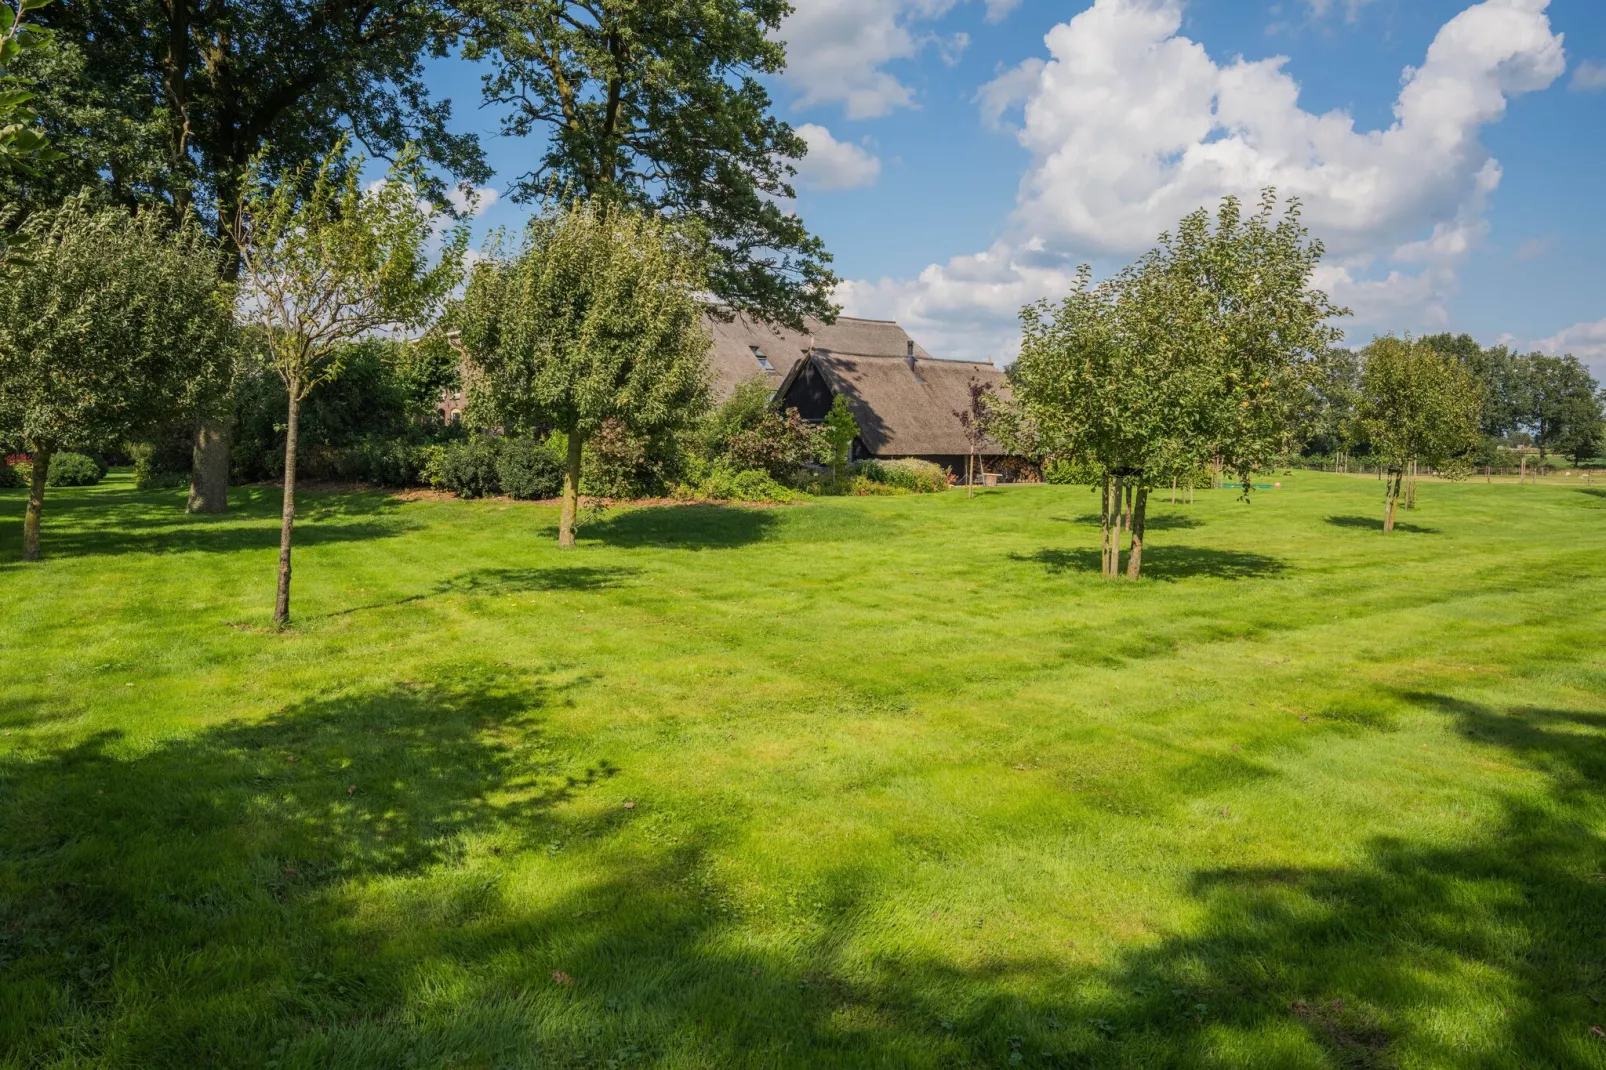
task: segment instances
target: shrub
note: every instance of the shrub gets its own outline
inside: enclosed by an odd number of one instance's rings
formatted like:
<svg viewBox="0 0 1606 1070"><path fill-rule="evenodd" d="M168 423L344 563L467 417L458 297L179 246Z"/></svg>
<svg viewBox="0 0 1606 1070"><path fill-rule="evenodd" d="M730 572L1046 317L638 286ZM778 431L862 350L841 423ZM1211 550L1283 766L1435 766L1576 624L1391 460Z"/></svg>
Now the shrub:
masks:
<svg viewBox="0 0 1606 1070"><path fill-rule="evenodd" d="M417 479L421 484L439 489L445 489L444 474L445 458L450 446L438 443L431 443L414 448L413 466Z"/></svg>
<svg viewBox="0 0 1606 1070"><path fill-rule="evenodd" d="M883 484L914 493L934 493L946 490L949 485L946 472L936 464L912 458L902 458L888 461L873 460L862 462L855 474Z"/></svg>
<svg viewBox="0 0 1606 1070"><path fill-rule="evenodd" d="M189 470L176 466L175 459L151 443L133 443L127 449L133 463L135 487L142 490L173 487L181 485L189 479Z"/></svg>
<svg viewBox="0 0 1606 1070"><path fill-rule="evenodd" d="M488 436L477 436L446 447L441 462L441 486L464 498L478 498L498 495L501 490L497 469L497 464L503 440Z"/></svg>
<svg viewBox="0 0 1606 1070"><path fill-rule="evenodd" d="M751 428L733 433L727 441L726 455L731 466L738 470L756 469L764 471L781 483L795 481L809 464L818 460L824 447L821 430L804 422L795 408L783 415L772 411L765 412Z"/></svg>
<svg viewBox="0 0 1606 1070"><path fill-rule="evenodd" d="M1101 484L1103 479L1102 470L1093 462L1080 458L1054 458L1046 462L1043 469L1045 483L1060 485L1080 485L1095 486Z"/></svg>
<svg viewBox="0 0 1606 1070"><path fill-rule="evenodd" d="M598 497L622 499L660 495L685 476L686 460L679 438L668 430L650 435L634 433L621 421L607 421L586 443L582 475L582 489L585 494Z"/></svg>
<svg viewBox="0 0 1606 1070"><path fill-rule="evenodd" d="M89 486L97 484L105 474L99 465L91 458L83 454L72 452L62 452L52 457L46 481L47 486L54 487Z"/></svg>
<svg viewBox="0 0 1606 1070"><path fill-rule="evenodd" d="M413 485L415 481L414 447L405 440L380 436L368 436L348 448L333 451L330 460L331 474L338 478L369 483L380 486L401 487Z"/></svg>
<svg viewBox="0 0 1606 1070"><path fill-rule="evenodd" d="M502 493L519 500L535 500L555 497L561 492L563 476L562 464L555 449L549 443L528 438L517 438L504 441L495 465L496 473Z"/></svg>
<svg viewBox="0 0 1606 1070"><path fill-rule="evenodd" d="M681 487L678 492L680 496L712 499L757 502L786 502L795 499L795 493L777 482L765 471L757 469L737 470L724 463L717 463L710 468L704 478L694 485Z"/></svg>
<svg viewBox="0 0 1606 1070"><path fill-rule="evenodd" d="M0 460L0 489L14 489L27 485L15 468Z"/></svg>

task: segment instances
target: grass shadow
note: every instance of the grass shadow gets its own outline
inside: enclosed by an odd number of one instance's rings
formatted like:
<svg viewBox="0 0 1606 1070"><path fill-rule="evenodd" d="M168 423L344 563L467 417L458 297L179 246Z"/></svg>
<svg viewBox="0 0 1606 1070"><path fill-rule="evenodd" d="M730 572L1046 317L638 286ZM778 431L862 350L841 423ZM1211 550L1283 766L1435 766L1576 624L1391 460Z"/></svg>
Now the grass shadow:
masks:
<svg viewBox="0 0 1606 1070"><path fill-rule="evenodd" d="M142 553L227 553L278 548L281 503L277 487L255 486L231 489L229 513L192 516L184 512L184 492L171 490L138 491L129 486L126 476L115 474L98 486L86 488L52 488L46 499L40 545L45 558L120 555ZM414 528L396 514L404 503L384 493L309 492L298 497L295 543L298 548L399 536ZM24 500L19 498L14 509L0 516L0 567L15 563L20 554Z"/></svg>
<svg viewBox="0 0 1606 1070"><path fill-rule="evenodd" d="M1182 513L1150 513L1145 518L1145 531L1164 531L1196 529L1205 526L1205 522L1197 517ZM1059 522L1099 528L1102 522L1101 514L1087 513L1073 518L1065 517L1054 517L1049 519Z"/></svg>
<svg viewBox="0 0 1606 1070"><path fill-rule="evenodd" d="M474 569L438 582L431 590L402 598L350 607L303 619L324 619L465 595L496 597L518 594L548 592L590 592L619 587L641 570L635 568L616 566L607 568L583 567L498 569Z"/></svg>
<svg viewBox="0 0 1606 1070"><path fill-rule="evenodd" d="M1330 525L1348 529L1382 532L1384 528L1383 520L1379 518L1350 515L1338 516L1339 515L1325 517L1325 522ZM1416 534L1440 534L1440 529L1397 521L1393 531Z"/></svg>
<svg viewBox="0 0 1606 1070"><path fill-rule="evenodd" d="M622 548L725 549L753 544L770 536L779 524L778 510L772 509L716 505L686 505L669 507L624 509L580 528L578 534L581 540Z"/></svg>
<svg viewBox="0 0 1606 1070"><path fill-rule="evenodd" d="M1284 574L1289 570L1287 564L1276 558L1256 553L1187 546L1158 545L1144 547L1142 578L1166 581L1205 578L1236 580L1270 578ZM1011 554L1013 560L1040 564L1049 574L1080 573L1101 573L1101 554L1097 549L1045 549L1029 554Z"/></svg>

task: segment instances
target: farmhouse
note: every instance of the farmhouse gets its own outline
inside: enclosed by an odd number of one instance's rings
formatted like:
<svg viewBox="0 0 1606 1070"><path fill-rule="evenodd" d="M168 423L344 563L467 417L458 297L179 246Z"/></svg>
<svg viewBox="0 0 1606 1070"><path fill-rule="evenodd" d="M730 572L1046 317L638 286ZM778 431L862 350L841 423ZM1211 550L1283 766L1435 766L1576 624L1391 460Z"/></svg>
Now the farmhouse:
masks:
<svg viewBox="0 0 1606 1070"><path fill-rule="evenodd" d="M797 409L805 420L822 421L838 394L844 395L861 431L853 446L853 459L916 457L963 474L970 447L955 413L970 407L970 382L975 379L1003 392L1006 388L1004 376L990 363L935 359L893 321L841 317L833 324L810 324L810 332L795 332L739 318L730 323L708 322L713 341L711 360L718 394L726 395L741 381L761 374L775 387L778 406ZM1002 447L989 441L979 451L987 469L1005 456Z"/></svg>

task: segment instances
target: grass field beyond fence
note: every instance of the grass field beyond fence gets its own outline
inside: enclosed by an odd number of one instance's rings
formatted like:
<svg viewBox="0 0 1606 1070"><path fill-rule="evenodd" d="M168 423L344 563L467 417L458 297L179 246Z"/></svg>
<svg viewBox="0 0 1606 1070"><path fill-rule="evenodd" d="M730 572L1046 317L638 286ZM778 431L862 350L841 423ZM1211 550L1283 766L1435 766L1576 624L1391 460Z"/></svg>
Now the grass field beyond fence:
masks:
<svg viewBox="0 0 1606 1070"><path fill-rule="evenodd" d="M1023 487L925 497L838 499L768 510L698 506L614 512L583 530L577 551L558 552L550 507L308 492L298 533L292 633L268 631L277 543L276 488L239 489L227 517L184 517L182 490L136 493L127 476L49 495L41 566L18 565L23 493L0 495L0 1065L11 1067L1529 1067L1606 1067L1606 487L1427 482L1397 535L1380 534L1382 492L1372 478L1296 473L1246 506L1224 490L1153 508L1142 583L1101 583L1095 496L1082 487Z"/></svg>

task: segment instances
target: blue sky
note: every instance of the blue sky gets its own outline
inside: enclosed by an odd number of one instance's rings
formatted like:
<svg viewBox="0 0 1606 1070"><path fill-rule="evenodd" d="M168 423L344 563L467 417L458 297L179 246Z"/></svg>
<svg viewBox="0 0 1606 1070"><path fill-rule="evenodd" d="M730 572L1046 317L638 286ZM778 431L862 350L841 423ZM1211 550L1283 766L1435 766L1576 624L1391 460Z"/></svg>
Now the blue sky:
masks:
<svg viewBox="0 0 1606 1070"><path fill-rule="evenodd" d="M837 297L851 314L898 319L939 356L1010 358L1019 304L1063 291L1069 272L1083 259L1105 271L1133 258L1180 215L1229 191L1248 195L1269 181L1306 202L1306 219L1330 249L1321 282L1357 313L1345 326L1353 343L1384 331L1465 330L1486 341L1576 353L1606 372L1606 189L1606 4L1597 0L793 0L797 11L783 28L791 68L771 86L778 113L806 134L815 149L801 167L797 210L833 253L844 284ZM456 101L459 125L485 132L499 190L531 164L537 146L494 136L496 116L478 108L476 73L461 62L443 61L432 72L438 90ZM526 211L502 198L488 208L480 225L517 225Z"/></svg>

